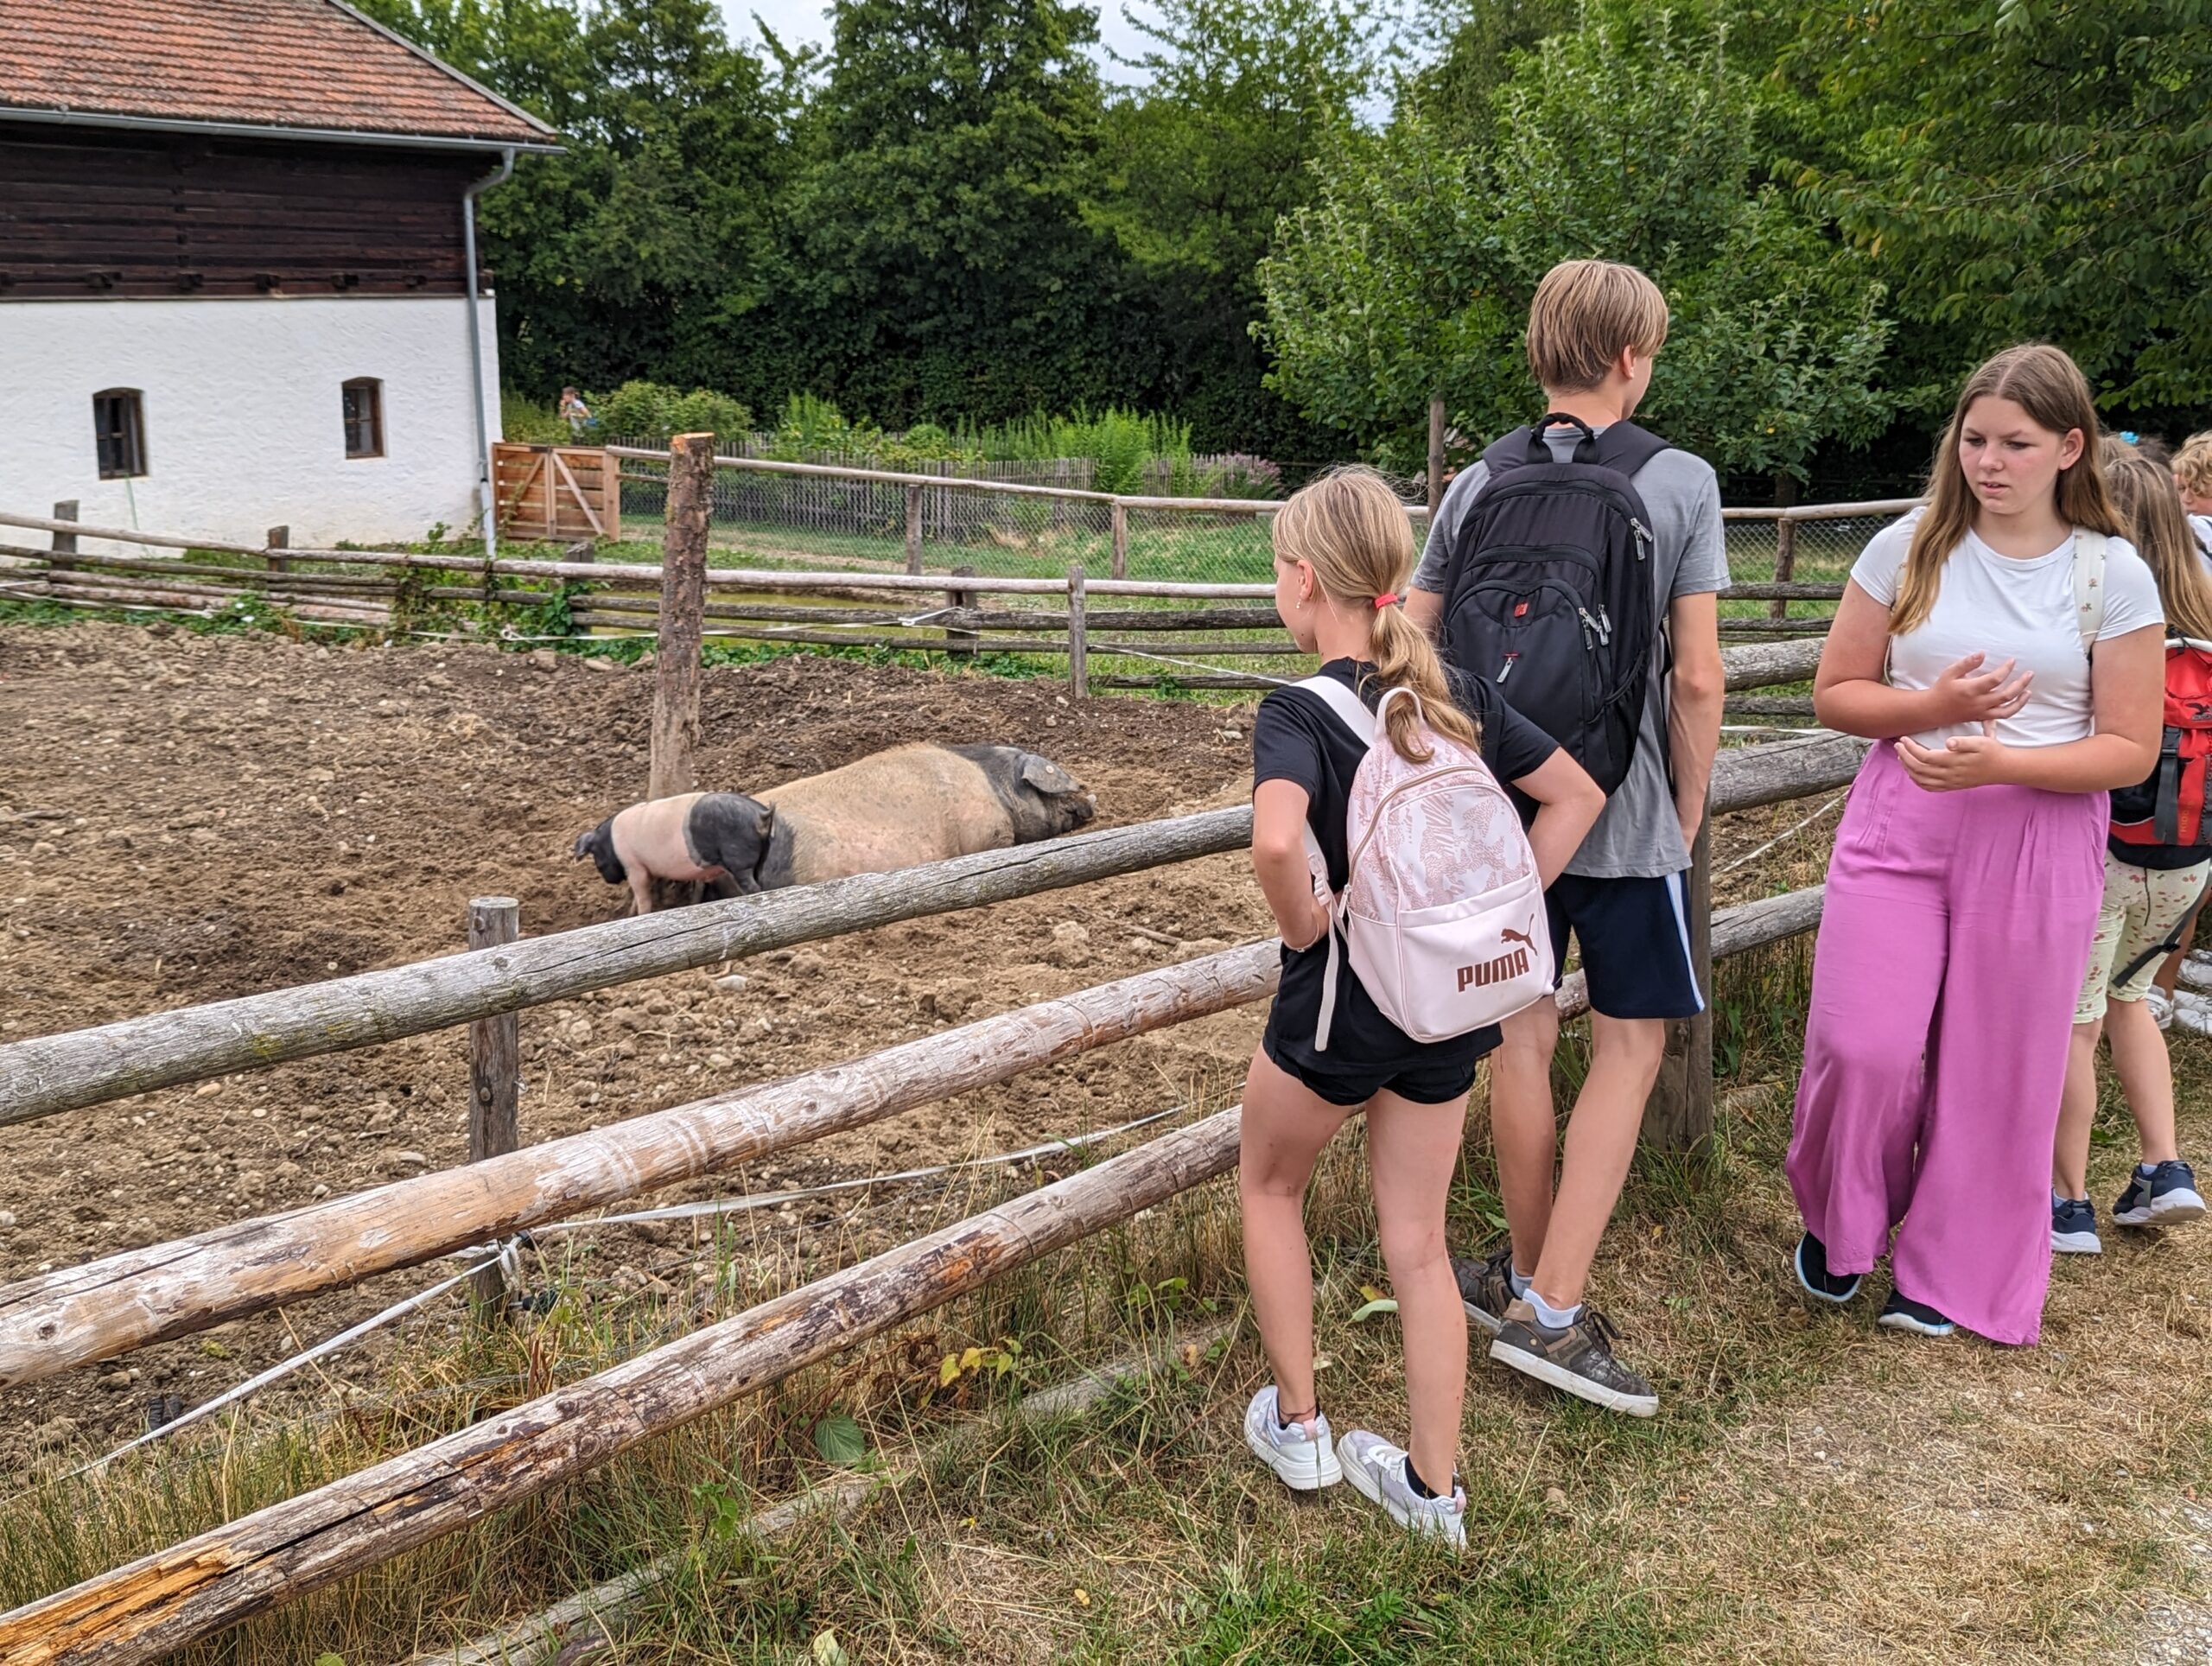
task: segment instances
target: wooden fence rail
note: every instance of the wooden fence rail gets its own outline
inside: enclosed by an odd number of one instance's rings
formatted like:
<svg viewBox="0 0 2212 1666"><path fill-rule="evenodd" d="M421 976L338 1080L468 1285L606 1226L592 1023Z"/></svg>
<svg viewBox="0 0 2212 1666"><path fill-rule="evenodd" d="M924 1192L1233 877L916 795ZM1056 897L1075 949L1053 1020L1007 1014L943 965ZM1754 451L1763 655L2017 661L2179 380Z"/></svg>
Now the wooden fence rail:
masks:
<svg viewBox="0 0 2212 1666"><path fill-rule="evenodd" d="M793 1291L499 1415L0 1616L0 1666L125 1666L152 1660L260 1610L302 1595L465 1526L944 1303L1225 1173L1236 1161L1240 1117L1232 1109Z"/></svg>
<svg viewBox="0 0 2212 1666"><path fill-rule="evenodd" d="M0 1045L0 1124L27 1121L149 1091L402 1038L632 982L916 918L950 912L1243 848L1249 840L1250 809L1243 806L1073 836L881 874L870 874L606 923L503 946ZM1777 801L1848 781L1865 743L1818 733L1808 738L1724 750L1713 769L1714 813Z"/></svg>
<svg viewBox="0 0 2212 1666"><path fill-rule="evenodd" d="M1278 949L1270 940L1088 989L771 1084L753 1085L488 1159L130 1251L0 1288L0 1388L18 1385L136 1348L601 1207L954 1096L1100 1046L1266 997L1277 980Z"/></svg>

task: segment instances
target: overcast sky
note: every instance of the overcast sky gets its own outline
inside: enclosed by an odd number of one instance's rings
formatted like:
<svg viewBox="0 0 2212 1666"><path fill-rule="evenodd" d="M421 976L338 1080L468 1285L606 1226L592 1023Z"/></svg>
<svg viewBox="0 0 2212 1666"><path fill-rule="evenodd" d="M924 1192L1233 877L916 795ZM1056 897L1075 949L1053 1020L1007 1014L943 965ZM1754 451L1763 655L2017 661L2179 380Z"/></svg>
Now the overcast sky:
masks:
<svg viewBox="0 0 2212 1666"><path fill-rule="evenodd" d="M825 0L721 0L733 36L758 41L753 21L755 12L789 46L810 43L826 48L830 41ZM1102 41L1131 58L1139 55L1147 42L1124 21L1121 0L1093 0L1099 6ZM1133 73L1103 58L1102 66L1109 81L1128 81ZM1140 15L1150 15L1150 8L1135 0Z"/></svg>

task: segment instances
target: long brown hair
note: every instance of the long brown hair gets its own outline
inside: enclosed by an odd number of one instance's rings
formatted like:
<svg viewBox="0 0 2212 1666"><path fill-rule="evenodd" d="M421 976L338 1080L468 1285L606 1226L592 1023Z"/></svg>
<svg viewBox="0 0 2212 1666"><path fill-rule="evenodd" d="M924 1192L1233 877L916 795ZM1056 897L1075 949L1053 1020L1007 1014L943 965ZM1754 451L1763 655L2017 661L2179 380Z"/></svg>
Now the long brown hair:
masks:
<svg viewBox="0 0 2212 1666"><path fill-rule="evenodd" d="M2126 527L2125 534L2152 569L2168 622L2175 633L2212 643L2212 577L2205 571L2171 473L2126 442L2108 436L2101 443L2101 462L2112 498Z"/></svg>
<svg viewBox="0 0 2212 1666"><path fill-rule="evenodd" d="M1479 744L1479 731L1473 720L1453 703L1440 661L1427 637L1394 604L1375 607L1376 598L1402 595L1414 569L1414 545L1406 508L1381 474L1370 468L1351 465L1325 473L1294 494L1274 516L1271 539L1277 561L1308 563L1325 597L1342 606L1368 609L1371 619L1368 658L1374 664L1373 680L1386 689L1404 688L1416 695L1428 727L1469 747ZM1433 752L1418 739L1411 702L1393 702L1384 719L1391 745L1409 762L1427 762Z"/></svg>
<svg viewBox="0 0 2212 1666"><path fill-rule="evenodd" d="M1889 621L1891 635L1906 634L1925 621L1937 598L1946 563L1973 525L1975 499L1957 455L1964 422L1971 405L1983 397L2001 397L2018 403L2038 426L2061 436L2077 429L2084 442L2080 458L2060 472L2056 483L2056 512L2070 525L2122 537L2127 536L2109 497L2099 457L2097 420L2090 390L2081 371L2063 350L2042 343L2010 347L1983 364L1964 385L1935 457L1925 496L1927 506L1915 527Z"/></svg>

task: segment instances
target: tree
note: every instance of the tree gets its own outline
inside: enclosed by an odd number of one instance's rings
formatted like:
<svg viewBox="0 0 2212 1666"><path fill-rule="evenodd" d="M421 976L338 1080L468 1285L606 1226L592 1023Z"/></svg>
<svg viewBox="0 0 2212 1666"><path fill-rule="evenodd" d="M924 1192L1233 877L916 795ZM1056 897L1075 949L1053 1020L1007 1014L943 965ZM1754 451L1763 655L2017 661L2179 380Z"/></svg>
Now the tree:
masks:
<svg viewBox="0 0 2212 1666"><path fill-rule="evenodd" d="M1118 264L1082 213L1082 192L1097 140L1101 92L1085 48L1096 36L1094 12L1058 0L837 0L830 73L804 124L806 158L788 202L787 294L815 386L877 421L1001 416L1112 392L1122 372L1111 334Z"/></svg>
<svg viewBox="0 0 2212 1666"><path fill-rule="evenodd" d="M785 132L798 80L791 64L777 73L727 39L712 0L602 0L586 11L570 0L370 0L372 14L556 126L565 149L561 156L521 158L513 181L480 200L484 257L499 281L502 366L508 381L543 396L564 382L609 386L646 370L663 379L738 387L751 385L729 322L760 304L772 281L775 202L789 169Z"/></svg>
<svg viewBox="0 0 2212 1666"><path fill-rule="evenodd" d="M1538 397L1518 348L1528 303L1542 274L1560 258L1594 255L1637 264L1668 291L1673 322L1645 410L1656 427L1729 470L1804 476L1808 456L1823 439L1864 440L1888 421L1892 402L1874 385L1889 328L1880 312L1883 290L1855 251L1840 245L1759 177L1754 85L1727 57L1725 26L1688 11L1592 0L1573 29L1518 55L1492 100L1492 122L1482 149L1455 145L1415 99L1379 142L1353 147L1315 208L1293 219L1263 270L1277 385L1313 413L1408 460L1427 389L1444 389L1455 422L1471 432L1492 433L1528 419Z"/></svg>
<svg viewBox="0 0 2212 1666"><path fill-rule="evenodd" d="M1368 0L1166 0L1150 21L1129 13L1128 21L1151 44L1124 64L1144 77L1108 105L1089 213L1130 264L1141 303L1165 346L1157 385L1160 399L1194 420L1203 445L1224 448L1268 442L1310 448L1313 436L1261 384L1266 366L1249 330L1262 304L1255 271L1281 217L1313 200L1315 181L1308 165L1348 123L1376 83L1376 16Z"/></svg>
<svg viewBox="0 0 2212 1666"><path fill-rule="evenodd" d="M1992 350L2024 339L2055 340L2075 354L2108 406L2139 410L2212 402L2212 200L2205 194L2212 154L2212 0L1808 0L1785 69L1796 94L1790 147L1805 202L1835 218L1892 285L1907 326L1904 359L1922 404L1944 405L1966 368Z"/></svg>

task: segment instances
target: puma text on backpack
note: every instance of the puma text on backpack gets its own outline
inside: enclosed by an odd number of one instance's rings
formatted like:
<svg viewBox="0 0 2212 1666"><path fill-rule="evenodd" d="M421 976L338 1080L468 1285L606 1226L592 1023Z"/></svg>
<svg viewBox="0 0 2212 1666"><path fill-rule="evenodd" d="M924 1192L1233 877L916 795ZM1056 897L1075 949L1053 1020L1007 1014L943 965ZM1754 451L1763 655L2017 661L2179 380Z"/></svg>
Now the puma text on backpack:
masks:
<svg viewBox="0 0 2212 1666"><path fill-rule="evenodd" d="M1309 825L1306 842L1318 893L1331 906L1332 923L1315 1050L1326 1052L1336 1001L1340 935L1354 973L1382 1014L1415 1041L1439 1042L1493 1024L1550 994L1554 970L1542 890L1533 852L1510 798L1476 751L1423 726L1433 754L1427 763L1410 763L1390 744L1382 717L1391 700L1419 698L1407 689L1388 690L1375 714L1340 681L1324 676L1294 684L1317 696L1368 748L1350 788L1346 814L1347 881L1342 895L1329 895L1323 855Z"/></svg>
<svg viewBox="0 0 2212 1666"><path fill-rule="evenodd" d="M2111 833L2122 843L2143 846L2190 846L2207 843L2208 764L2212 762L2212 645L2176 637L2166 643L2163 735L2158 766L2146 782L2111 794Z"/></svg>
<svg viewBox="0 0 2212 1666"><path fill-rule="evenodd" d="M1553 737L1611 794L1627 776L1640 731L1657 617L1650 518L1630 478L1668 443L1627 421L1613 423L1599 434L1578 419L1554 414L1493 442L1483 454L1489 474L1454 540L1442 618L1444 657L1465 674L1490 678L1508 703ZM1558 423L1580 429L1571 461L1559 463L1542 433Z"/></svg>

